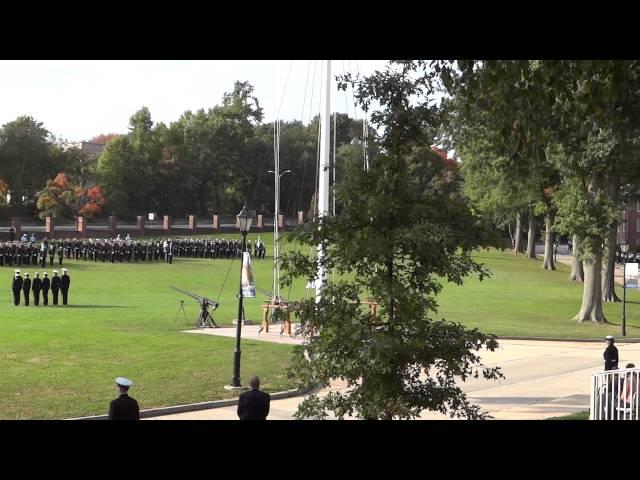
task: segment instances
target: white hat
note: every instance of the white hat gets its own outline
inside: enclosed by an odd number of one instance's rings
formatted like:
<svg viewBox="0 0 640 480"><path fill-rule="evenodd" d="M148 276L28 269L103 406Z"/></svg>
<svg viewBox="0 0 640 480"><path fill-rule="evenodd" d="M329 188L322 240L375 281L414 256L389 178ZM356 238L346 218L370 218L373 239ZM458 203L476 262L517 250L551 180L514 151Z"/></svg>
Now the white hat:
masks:
<svg viewBox="0 0 640 480"><path fill-rule="evenodd" d="M58 273L58 271L57 270L53 270L53 273Z"/></svg>
<svg viewBox="0 0 640 480"><path fill-rule="evenodd" d="M35 272L35 275L39 275L39 272Z"/></svg>
<svg viewBox="0 0 640 480"><path fill-rule="evenodd" d="M24 275L28 277L29 275L29 273L24 273L26 274Z"/></svg>
<svg viewBox="0 0 640 480"><path fill-rule="evenodd" d="M47 272L43 272L43 275L47 276Z"/></svg>
<svg viewBox="0 0 640 480"><path fill-rule="evenodd" d="M63 273L64 272L69 271L65 268L62 268Z"/></svg>
<svg viewBox="0 0 640 480"><path fill-rule="evenodd" d="M19 274L21 272L19 271L21 270L17 269L16 268L15 273Z"/></svg>
<svg viewBox="0 0 640 480"><path fill-rule="evenodd" d="M607 340L614 340L614 337L612 335L608 335L604 338Z"/></svg>
<svg viewBox="0 0 640 480"><path fill-rule="evenodd" d="M117 377L115 380L116 384L120 386L127 387L129 387L133 385L133 382L130 380L126 378L122 377Z"/></svg>

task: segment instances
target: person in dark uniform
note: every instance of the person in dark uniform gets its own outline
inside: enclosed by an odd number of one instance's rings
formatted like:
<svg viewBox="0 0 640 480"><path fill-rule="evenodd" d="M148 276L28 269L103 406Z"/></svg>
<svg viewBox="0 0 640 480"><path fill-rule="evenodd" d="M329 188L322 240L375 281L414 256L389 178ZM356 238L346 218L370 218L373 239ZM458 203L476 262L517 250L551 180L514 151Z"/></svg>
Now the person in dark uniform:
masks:
<svg viewBox="0 0 640 480"><path fill-rule="evenodd" d="M619 356L617 347L615 347L614 342L615 340L613 336L609 335L605 337L607 344L606 348L603 355L604 356L605 366L604 370L606 371L611 370L619 368L618 367Z"/></svg>
<svg viewBox="0 0 640 480"><path fill-rule="evenodd" d="M11 242L15 241L16 230L14 226L12 224L9 230L9 239Z"/></svg>
<svg viewBox="0 0 640 480"><path fill-rule="evenodd" d="M59 265L61 266L63 262L64 253L64 249L62 241L58 246L58 250L57 252L59 259Z"/></svg>
<svg viewBox="0 0 640 480"><path fill-rule="evenodd" d="M53 270L53 275L54 275L51 281L51 287L53 298L53 305L58 305L58 295L60 288L60 278L58 274L57 270Z"/></svg>
<svg viewBox="0 0 640 480"><path fill-rule="evenodd" d="M63 274L61 278L60 285L63 301L63 305L67 305L68 299L68 292L70 285L70 278L68 274L68 270L65 268L62 269Z"/></svg>
<svg viewBox="0 0 640 480"><path fill-rule="evenodd" d="M29 298L31 286L31 280L28 273L25 273L25 277L22 288L25 302L25 306L29 306Z"/></svg>
<svg viewBox="0 0 640 480"><path fill-rule="evenodd" d="M110 403L109 414L109 420L139 420L140 418L138 402L128 395L128 390L134 383L130 380L119 376L115 381L118 389L119 397Z"/></svg>
<svg viewBox="0 0 640 480"><path fill-rule="evenodd" d="M48 275L45 271L43 274L42 285L42 292L43 304L44 306L48 306L48 294L51 284L49 277L48 279Z"/></svg>
<svg viewBox="0 0 640 480"><path fill-rule="evenodd" d="M32 283L32 287L34 303L35 306L39 306L40 293L42 288L42 281L39 276L39 272L36 272Z"/></svg>
<svg viewBox="0 0 640 480"><path fill-rule="evenodd" d="M16 269L12 285L12 290L14 298L14 305L17 306L20 304L20 293L22 289L23 284L23 280L20 274L20 270Z"/></svg>
<svg viewBox="0 0 640 480"><path fill-rule="evenodd" d="M270 410L270 395L259 390L261 380L256 376L252 376L249 380L251 390L240 395L238 404L237 413L240 420L266 420Z"/></svg>

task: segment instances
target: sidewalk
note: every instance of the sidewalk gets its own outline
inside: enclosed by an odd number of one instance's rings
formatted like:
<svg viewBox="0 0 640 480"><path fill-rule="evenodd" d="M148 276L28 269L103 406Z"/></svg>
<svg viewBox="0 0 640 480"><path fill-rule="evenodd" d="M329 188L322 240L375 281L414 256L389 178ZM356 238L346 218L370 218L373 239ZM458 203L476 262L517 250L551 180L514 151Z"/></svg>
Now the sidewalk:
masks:
<svg viewBox="0 0 640 480"><path fill-rule="evenodd" d="M501 340L499 351L482 353L482 361L488 366L500 366L506 378L498 383L472 379L460 385L473 403L477 403L497 419L521 419L536 420L588 410L591 374L602 370L604 344L576 342L517 340ZM150 418L149 420L237 420L236 406ZM302 396L272 401L269 420L291 420L301 400ZM279 337L280 325L274 326L269 334L257 334L258 325L243 326L243 338L282 343L301 343L301 338ZM618 343L621 365L629 362L640 363L640 344ZM235 336L235 327L192 331L188 333L211 335ZM447 419L442 414L424 413L422 419ZM330 387L339 390L346 386L337 382Z"/></svg>

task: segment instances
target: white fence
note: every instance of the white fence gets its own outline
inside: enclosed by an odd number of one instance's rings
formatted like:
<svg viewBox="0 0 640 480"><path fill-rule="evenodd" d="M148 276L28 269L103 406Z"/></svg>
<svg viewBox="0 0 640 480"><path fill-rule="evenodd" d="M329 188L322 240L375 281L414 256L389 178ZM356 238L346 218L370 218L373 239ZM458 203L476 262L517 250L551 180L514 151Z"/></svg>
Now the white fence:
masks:
<svg viewBox="0 0 640 480"><path fill-rule="evenodd" d="M640 382L640 368L631 368L599 372L592 375L590 420L640 420L639 402Z"/></svg>

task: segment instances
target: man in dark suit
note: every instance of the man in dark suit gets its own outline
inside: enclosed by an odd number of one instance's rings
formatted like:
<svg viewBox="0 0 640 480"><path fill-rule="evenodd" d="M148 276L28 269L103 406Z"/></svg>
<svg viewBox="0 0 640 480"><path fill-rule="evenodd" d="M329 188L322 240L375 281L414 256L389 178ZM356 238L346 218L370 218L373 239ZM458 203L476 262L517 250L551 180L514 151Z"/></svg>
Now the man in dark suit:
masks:
<svg viewBox="0 0 640 480"><path fill-rule="evenodd" d="M249 380L251 390L240 395L237 412L240 420L266 420L270 409L270 395L259 390L261 380L256 376L252 376Z"/></svg>
<svg viewBox="0 0 640 480"><path fill-rule="evenodd" d="M604 356L605 366L604 370L606 371L618 368L619 354L617 349L614 344L615 340L613 336L607 335L605 338L607 343L607 347L603 355Z"/></svg>
<svg viewBox="0 0 640 480"><path fill-rule="evenodd" d="M42 295L44 307L48 305L48 293L50 289L51 283L49 278L47 272L43 272L42 287Z"/></svg>
<svg viewBox="0 0 640 480"><path fill-rule="evenodd" d="M140 419L138 402L128 395L128 390L134 384L131 380L121 377L116 378L116 383L119 393L119 397L110 403L109 416L109 420L138 420Z"/></svg>
<svg viewBox="0 0 640 480"><path fill-rule="evenodd" d="M57 270L53 270L53 277L51 280L51 287L53 299L53 305L57 306L58 304L58 298L61 282Z"/></svg>
<svg viewBox="0 0 640 480"><path fill-rule="evenodd" d="M23 282L23 286L22 286L25 303L25 306L29 306L29 297L32 283L28 273L25 273L25 278Z"/></svg>
<svg viewBox="0 0 640 480"><path fill-rule="evenodd" d="M70 277L66 268L62 269L63 274L60 280L60 287L62 295L63 305L67 305L68 299L68 292L70 285Z"/></svg>
<svg viewBox="0 0 640 480"><path fill-rule="evenodd" d="M12 290L14 298L14 305L18 306L20 303L20 295L22 290L23 284L23 280L20 274L20 270L16 269L15 272L14 279L12 285Z"/></svg>

